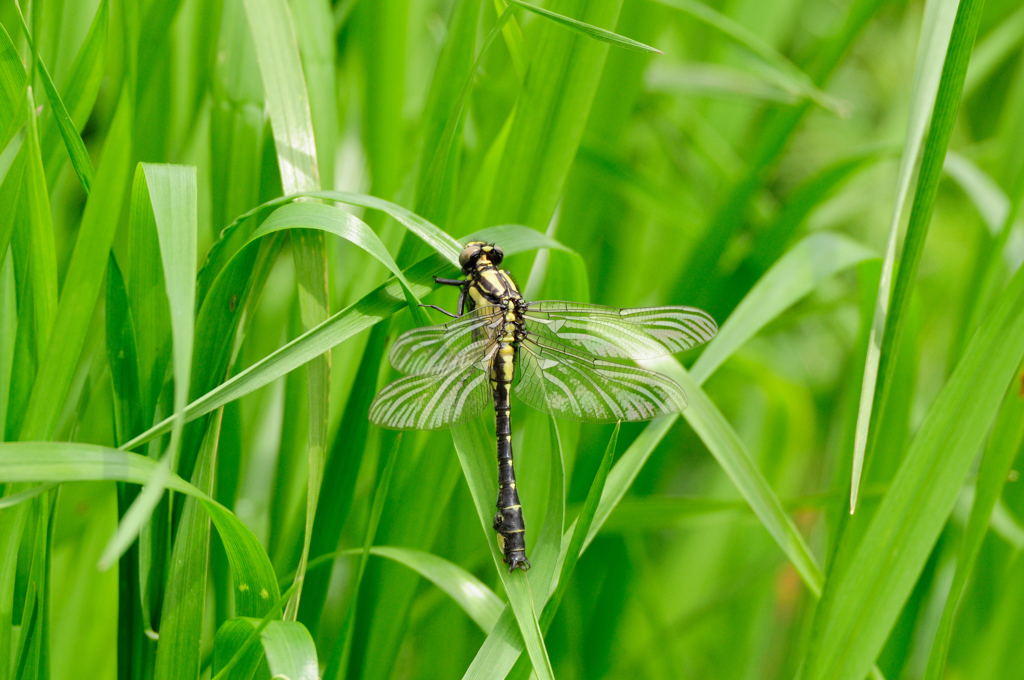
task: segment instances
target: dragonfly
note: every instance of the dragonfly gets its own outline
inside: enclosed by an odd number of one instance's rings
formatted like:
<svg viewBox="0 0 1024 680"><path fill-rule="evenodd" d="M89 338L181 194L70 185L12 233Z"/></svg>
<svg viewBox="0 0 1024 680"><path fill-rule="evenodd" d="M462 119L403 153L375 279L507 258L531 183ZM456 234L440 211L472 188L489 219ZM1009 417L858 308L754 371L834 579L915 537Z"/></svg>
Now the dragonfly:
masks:
<svg viewBox="0 0 1024 680"><path fill-rule="evenodd" d="M494 406L498 469L498 495L493 527L508 570L531 568L526 555L525 526L513 465L510 398L512 393L529 406L565 419L594 423L641 421L682 411L688 403L683 389L667 376L619 361L651 359L688 350L709 341L718 331L712 316L695 307L673 306L626 309L562 301L525 301L508 271L500 268L504 255L498 245L471 240L458 257L464 279L435 278L436 283L460 288L456 314L429 304L453 319L449 323L413 329L401 335L390 349L389 361L396 370L406 375L384 386L370 406L369 418L375 425L396 430L430 430L446 428L477 418L490 404Z"/></svg>

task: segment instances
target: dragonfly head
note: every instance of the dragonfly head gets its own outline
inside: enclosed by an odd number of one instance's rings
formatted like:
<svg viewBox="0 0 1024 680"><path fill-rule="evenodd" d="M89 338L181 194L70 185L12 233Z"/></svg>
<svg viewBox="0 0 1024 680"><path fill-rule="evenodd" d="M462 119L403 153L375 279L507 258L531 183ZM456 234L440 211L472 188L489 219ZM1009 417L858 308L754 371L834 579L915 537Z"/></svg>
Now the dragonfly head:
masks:
<svg viewBox="0 0 1024 680"><path fill-rule="evenodd" d="M476 267L478 262L483 258L490 264L495 266L499 266L503 258L503 251L495 245L486 243L481 241L472 241L467 243L459 258L459 262L463 272L467 274Z"/></svg>

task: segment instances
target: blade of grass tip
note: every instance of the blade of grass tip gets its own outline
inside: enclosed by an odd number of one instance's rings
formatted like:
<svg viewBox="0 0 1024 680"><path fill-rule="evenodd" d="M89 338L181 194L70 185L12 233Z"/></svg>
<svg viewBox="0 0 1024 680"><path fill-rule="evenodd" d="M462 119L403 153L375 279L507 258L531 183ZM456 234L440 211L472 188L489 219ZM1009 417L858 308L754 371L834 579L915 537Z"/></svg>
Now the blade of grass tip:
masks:
<svg viewBox="0 0 1024 680"><path fill-rule="evenodd" d="M327 320L190 403L186 409L186 422L193 420L274 380L395 313L405 306L404 294L398 279L391 279L355 303L335 314ZM565 246L537 231L520 225L502 225L467 235L465 239L486 239L502 243L506 256L540 248L553 248L568 250ZM433 277L450 274L452 265L435 254L404 270L413 292L422 297L436 288ZM170 431L173 418L167 418L120 447L129 451Z"/></svg>
<svg viewBox="0 0 1024 680"><path fill-rule="evenodd" d="M521 0L506 0L511 4L536 14L560 25L572 31L589 38L634 51L662 54L660 50L605 29L553 12Z"/></svg>
<svg viewBox="0 0 1024 680"><path fill-rule="evenodd" d="M354 633L359 591L387 497L395 464L402 439L401 432L394 439L389 448L384 466L377 484L353 588L353 593L339 637L344 641L341 645L334 645L334 651L324 678L344 678L347 673Z"/></svg>
<svg viewBox="0 0 1024 680"><path fill-rule="evenodd" d="M933 110L937 119L936 103L943 80L943 59L950 47L959 0L930 0L926 5L913 82L906 134L898 174L895 202L889 225L889 233L866 357L855 433L850 503L850 514L855 512L860 481L869 445L869 431L878 421L880 409L884 408L885 373L878 384L884 336L890 333L888 320L893 275L901 220L930 120L934 130ZM913 237L909 223L903 249L909 259L914 246L912 239L924 241L916 235L921 228L921 208L917 208ZM923 159L918 183L918 194L926 187L925 165ZM896 307L897 325L901 328L906 309ZM941 105L948 107L950 94L946 93ZM916 265L913 272L905 272L916 276ZM942 145L943 154L948 143Z"/></svg>
<svg viewBox="0 0 1024 680"><path fill-rule="evenodd" d="M980 464L974 501L968 523L961 541L956 570L945 604L929 657L924 680L938 680L942 677L949 646L955 614L978 556L996 506L1024 437L1024 401L1018 383L1014 380L1010 384L1005 394ZM1021 375L1024 367L1019 365L1017 374Z"/></svg>
<svg viewBox="0 0 1024 680"><path fill-rule="evenodd" d="M840 547L814 621L804 665L804 680L854 680L863 677L882 649L949 516L1008 386L1024 355L1024 267L1018 270L973 338L956 369L930 407L880 505L860 541L846 550ZM964 7L971 11L971 0L966 0Z"/></svg>
<svg viewBox="0 0 1024 680"><path fill-rule="evenodd" d="M191 166L140 164L135 177L136 183L142 183L144 191L133 192L133 200L147 205L136 206L141 210L151 210L159 241L165 293L168 301L171 320L174 387L174 412L171 439L155 478L142 491L129 509L101 556L99 565L101 569L109 568L124 552L135 539L143 523L147 522L163 493L169 474L176 471L188 399L194 332L194 319L197 248L197 186L196 169Z"/></svg>
<svg viewBox="0 0 1024 680"><path fill-rule="evenodd" d="M261 619L242 618L229 620L218 630L214 648L213 675L212 680L225 680L245 658L247 654L256 644L265 629L282 612L286 602L294 593L299 585L294 582L282 595ZM250 677L256 668L253 662L249 673L238 672L237 677ZM223 660L223 654L234 648L234 653L227 660ZM241 631L245 635L240 644L236 636L236 631ZM258 661L258 657L253 661Z"/></svg>
<svg viewBox="0 0 1024 680"><path fill-rule="evenodd" d="M534 599L526 574L518 569L508 575L493 535L490 513L492 505L486 498L492 495L496 485L492 470L493 446L481 419L479 418L468 423L452 428L452 438L478 513L486 541L490 549L495 565L503 584L535 671L541 680L551 680L554 676L534 607Z"/></svg>
<svg viewBox="0 0 1024 680"><path fill-rule="evenodd" d="M577 561L583 550L584 546L602 497L613 462L621 423L616 423L589 492L575 524L566 552L561 557L562 561L559 576L553 591L544 608L540 622L542 630L546 633L552 622L566 590Z"/></svg>
<svg viewBox="0 0 1024 680"><path fill-rule="evenodd" d="M406 566L434 584L452 598L481 629L486 634L492 629L502 612L504 604L491 589L463 568L437 555L413 548L393 546L371 546L370 554L386 558ZM307 566L307 574L332 564L338 557L362 555L362 547L326 553L310 560ZM292 574L281 580L285 581L295 576Z"/></svg>
<svg viewBox="0 0 1024 680"><path fill-rule="evenodd" d="M20 3L16 0L15 4L22 28L35 62L39 67L39 73L57 125L63 138L74 168L86 194L90 192L94 173L89 155L75 125L70 116L52 80L46 67L37 51L28 26L21 11Z"/></svg>

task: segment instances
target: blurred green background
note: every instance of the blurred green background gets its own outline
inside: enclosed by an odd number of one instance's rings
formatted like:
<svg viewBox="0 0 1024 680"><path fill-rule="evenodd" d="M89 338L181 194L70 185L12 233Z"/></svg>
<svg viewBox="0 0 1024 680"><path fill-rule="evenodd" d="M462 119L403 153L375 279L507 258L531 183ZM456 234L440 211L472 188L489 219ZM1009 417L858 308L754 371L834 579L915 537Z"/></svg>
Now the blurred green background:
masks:
<svg viewBox="0 0 1024 680"><path fill-rule="evenodd" d="M1024 679L1016 643L1024 629L1024 482L1018 481L1024 429L1023 224L1017 217L1024 188L1024 10L1018 0L534 0L549 13L502 0L23 0L0 4L0 435L0 678L503 678L877 678ZM387 433L368 425L365 412L378 388L395 377L385 347L400 331L442 317L409 307L412 297L453 310L457 293L433 285L430 275L453 276L452 249L479 230L513 254L504 261L529 299L566 299L625 307L689 304L709 310L723 330L711 346L653 366L682 382L692 400L684 418L609 426L557 423L519 403L513 407L514 447L533 571L503 576L484 509L496 489L487 416L454 431ZM574 519L594 534L576 563L571 554ZM856 515L849 515L854 460L864 460ZM185 479L231 512L186 500ZM278 197L320 190L331 193L251 210ZM196 400L185 424L166 419Z"/></svg>

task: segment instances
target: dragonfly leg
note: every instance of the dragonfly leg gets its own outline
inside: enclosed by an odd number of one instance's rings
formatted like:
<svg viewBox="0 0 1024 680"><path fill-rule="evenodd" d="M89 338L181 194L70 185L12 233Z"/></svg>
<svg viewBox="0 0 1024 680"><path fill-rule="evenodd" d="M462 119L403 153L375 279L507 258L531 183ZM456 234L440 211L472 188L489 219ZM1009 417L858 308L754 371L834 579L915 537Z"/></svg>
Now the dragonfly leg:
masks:
<svg viewBox="0 0 1024 680"><path fill-rule="evenodd" d="M465 286L466 281L454 279L446 279L442 278L434 277L434 282L440 285L459 286Z"/></svg>
<svg viewBox="0 0 1024 680"><path fill-rule="evenodd" d="M450 312L436 305L419 304L420 307L432 308L450 317L454 318L458 318L458 315Z"/></svg>

